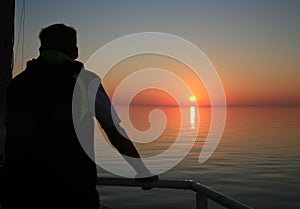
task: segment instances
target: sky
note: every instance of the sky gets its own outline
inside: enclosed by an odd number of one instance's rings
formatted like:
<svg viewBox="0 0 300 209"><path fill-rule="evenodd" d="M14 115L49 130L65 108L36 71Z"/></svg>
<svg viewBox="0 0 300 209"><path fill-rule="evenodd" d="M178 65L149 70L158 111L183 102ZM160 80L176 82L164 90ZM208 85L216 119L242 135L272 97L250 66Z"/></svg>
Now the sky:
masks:
<svg viewBox="0 0 300 209"><path fill-rule="evenodd" d="M80 1L76 0L54 0L50 1L32 0L25 1L25 13L24 36L19 30L22 2L21 0L16 0L15 33L15 58L14 75L20 73L26 65L26 61L38 57L38 49L39 45L38 34L41 29L53 23L63 23L74 26L78 33L79 61L85 63L93 53L109 42L126 35L144 32L160 32L176 35L192 43L202 50L214 66L222 82L224 88L227 104L235 106L244 105L300 105L300 1L294 0L225 0L215 0L199 1L187 0L183 1L177 0L127 0L111 1L93 0ZM122 61L111 70L115 72L103 80L109 95L112 95L117 85L116 80L120 79L135 69L151 67L166 68L177 73L190 86L200 105L210 105L209 98L202 81L196 78L184 64L166 57L151 55L143 55ZM152 103L166 105L175 103L165 92L150 89L139 94L134 100L137 104L148 104ZM21 43L16 50L17 40L21 40L24 37L24 54L21 55ZM151 99L146 97L152 90Z"/></svg>

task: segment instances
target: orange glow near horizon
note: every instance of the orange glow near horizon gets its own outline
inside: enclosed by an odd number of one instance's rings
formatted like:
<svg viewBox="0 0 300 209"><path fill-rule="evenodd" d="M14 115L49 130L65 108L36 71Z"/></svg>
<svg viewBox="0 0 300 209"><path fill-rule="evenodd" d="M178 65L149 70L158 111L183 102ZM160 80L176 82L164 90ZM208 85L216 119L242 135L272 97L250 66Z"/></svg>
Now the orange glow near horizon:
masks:
<svg viewBox="0 0 300 209"><path fill-rule="evenodd" d="M251 105L260 106L300 104L299 87L295 82L289 82L289 79L294 80L298 77L292 73L281 77L275 72L266 78L267 75L261 76L250 67L244 67L240 62L236 62L234 65L230 65L225 68L218 63L212 60L215 66L223 85L227 106L247 106ZM124 60L115 65L103 79L103 84L111 98L119 84L128 76L137 71L150 68L163 69L175 75L183 80L186 85L190 88L190 93L187 94L180 90L176 82L169 85L181 94L180 98L176 98L183 106L187 106L191 104L190 96L195 96L198 106L211 106L210 98L204 85L189 67L179 61L169 57L161 55L148 54L144 54L131 57ZM169 106L177 106L169 92L163 92L157 89L152 89L147 92L142 92L138 95L136 95L131 105L156 106L154 105ZM269 66L256 66L263 72L270 72ZM125 100L129 97L124 88L120 101ZM245 68L237 72L232 69ZM163 81L164 78L156 78ZM137 82L144 82L142 80ZM136 84L130 84L133 86Z"/></svg>
<svg viewBox="0 0 300 209"><path fill-rule="evenodd" d="M190 90L194 94L186 94L183 90L179 89L178 85L175 83L167 83L167 85L170 85L174 91L182 91L179 98L172 98L171 92L167 92L159 89L150 89L142 91L135 95L133 101L132 99L131 105L146 105L177 106L176 99L181 105L186 106L190 105L190 102L197 102L199 106L210 106L210 101L206 89L202 83L193 72L192 70L182 63L172 58L160 55L148 54L130 57L126 59L115 65L103 79L103 84L111 98L118 85L128 76L137 71L150 68L161 69L165 70L176 76L180 78ZM124 101L127 96L126 90L121 90L124 91ZM156 78L158 79L162 79L162 82L167 82L162 78ZM197 98L201 98L201 101L197 101L196 97ZM130 84L133 86L135 84ZM139 82L143 82L142 80Z"/></svg>

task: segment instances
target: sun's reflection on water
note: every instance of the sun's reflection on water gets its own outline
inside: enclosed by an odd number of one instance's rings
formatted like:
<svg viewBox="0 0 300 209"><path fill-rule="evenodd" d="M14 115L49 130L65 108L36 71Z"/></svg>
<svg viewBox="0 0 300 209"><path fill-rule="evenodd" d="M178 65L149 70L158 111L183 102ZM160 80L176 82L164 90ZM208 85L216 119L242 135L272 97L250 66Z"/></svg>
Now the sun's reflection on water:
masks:
<svg viewBox="0 0 300 209"><path fill-rule="evenodd" d="M191 129L195 129L195 106L190 106L189 112L190 114L190 127Z"/></svg>

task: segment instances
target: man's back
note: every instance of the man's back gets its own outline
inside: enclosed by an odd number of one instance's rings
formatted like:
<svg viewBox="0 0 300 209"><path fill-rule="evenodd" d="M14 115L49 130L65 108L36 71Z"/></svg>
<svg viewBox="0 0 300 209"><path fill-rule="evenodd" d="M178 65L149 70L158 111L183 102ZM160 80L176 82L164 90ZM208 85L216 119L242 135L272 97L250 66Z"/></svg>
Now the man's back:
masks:
<svg viewBox="0 0 300 209"><path fill-rule="evenodd" d="M29 205L40 198L39 204L46 201L48 204L61 202L62 205L76 203L77 207L81 199L86 195L90 196L97 195L95 192L96 180L96 167L92 159L88 157L78 141L73 125L72 110L72 98L77 76L80 72L82 67L82 63L67 61L61 64L54 64L50 65L40 58L29 62L25 71L12 80L7 91L7 104L8 108L7 129L6 158L3 174L5 193L8 200L18 199L23 196L23 207L27 201ZM92 117L85 117L85 123L90 123L88 127L92 127ZM92 141L88 142L93 144L92 135L86 139ZM45 206L40 206L40 208L45 208Z"/></svg>

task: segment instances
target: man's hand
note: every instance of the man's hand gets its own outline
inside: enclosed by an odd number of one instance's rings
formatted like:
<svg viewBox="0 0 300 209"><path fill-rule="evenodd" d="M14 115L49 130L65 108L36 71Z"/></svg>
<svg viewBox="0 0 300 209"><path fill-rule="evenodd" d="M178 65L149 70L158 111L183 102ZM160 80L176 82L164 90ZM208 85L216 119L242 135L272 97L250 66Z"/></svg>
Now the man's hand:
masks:
<svg viewBox="0 0 300 209"><path fill-rule="evenodd" d="M144 186L140 187L144 190L149 190L153 188L153 187L150 186L151 185L160 179L159 178L157 175L155 175L147 177L140 177L137 175L135 179L138 182L140 182L146 185ZM148 183L149 185L148 187L147 185Z"/></svg>
<svg viewBox="0 0 300 209"><path fill-rule="evenodd" d="M154 187L151 187L155 182L159 180L159 176L152 174L149 170L145 165L140 156L134 145L127 135L125 131L122 127L118 125L118 129L115 125L109 128L104 129L105 132L109 139L111 143L119 152L122 156L134 169L138 174L136 175L135 180L139 182L143 183L142 189L145 190L149 190Z"/></svg>

